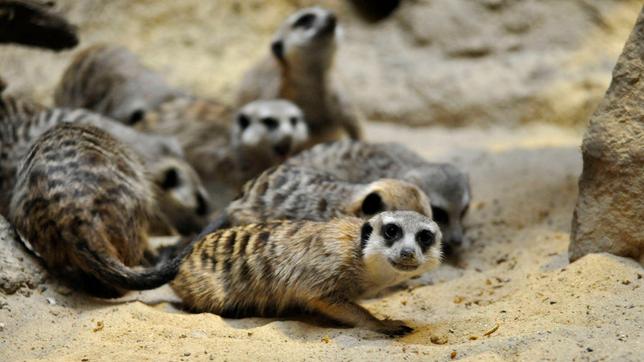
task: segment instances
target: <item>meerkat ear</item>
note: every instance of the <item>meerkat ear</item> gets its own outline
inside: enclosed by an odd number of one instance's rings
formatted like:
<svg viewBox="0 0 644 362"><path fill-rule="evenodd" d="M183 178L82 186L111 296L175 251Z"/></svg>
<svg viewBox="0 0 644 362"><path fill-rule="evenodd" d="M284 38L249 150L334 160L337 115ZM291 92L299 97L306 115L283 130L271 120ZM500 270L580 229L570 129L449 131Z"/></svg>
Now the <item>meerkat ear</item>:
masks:
<svg viewBox="0 0 644 362"><path fill-rule="evenodd" d="M370 193L363 199L361 210L364 215L373 215L382 211L384 211L385 207L381 197L376 191Z"/></svg>
<svg viewBox="0 0 644 362"><path fill-rule="evenodd" d="M275 57L280 60L284 61L284 48L283 41L279 40L276 40L272 42L271 46L271 50Z"/></svg>
<svg viewBox="0 0 644 362"><path fill-rule="evenodd" d="M365 222L362 227L361 230L361 249L364 249L366 246L366 244L372 233L373 229L373 227L368 223L370 222Z"/></svg>

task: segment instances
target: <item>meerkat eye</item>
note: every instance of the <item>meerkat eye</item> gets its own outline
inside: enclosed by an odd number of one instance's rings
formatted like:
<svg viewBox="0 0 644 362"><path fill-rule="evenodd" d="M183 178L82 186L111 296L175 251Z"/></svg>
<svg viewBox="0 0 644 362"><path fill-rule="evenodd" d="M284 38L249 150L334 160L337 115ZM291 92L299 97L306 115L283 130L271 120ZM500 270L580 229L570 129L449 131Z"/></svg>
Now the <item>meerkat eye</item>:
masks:
<svg viewBox="0 0 644 362"><path fill-rule="evenodd" d="M176 188L180 183L179 175L177 170L173 168L171 168L165 171L163 180L161 184L161 187L165 190Z"/></svg>
<svg viewBox="0 0 644 362"><path fill-rule="evenodd" d="M396 224L390 223L391 224L387 224L382 227L382 234L386 241L390 242L390 243L395 241L401 238L403 233L402 228Z"/></svg>
<svg viewBox="0 0 644 362"><path fill-rule="evenodd" d="M296 21L292 26L293 29L298 28L302 28L305 30L311 28L311 27L314 23L316 18L315 15L311 14L305 14L296 20Z"/></svg>
<svg viewBox="0 0 644 362"><path fill-rule="evenodd" d="M419 244L421 247L425 249L429 247L433 244L435 240L435 236L434 233L429 230L420 230L416 235L416 240Z"/></svg>
<svg viewBox="0 0 644 362"><path fill-rule="evenodd" d="M138 109L131 113L128 122L129 125L133 125L139 122L144 119L145 115L145 111L141 109Z"/></svg>
<svg viewBox="0 0 644 362"><path fill-rule="evenodd" d="M433 206L431 207L432 211L433 220L440 224L448 224L449 221L449 217L447 213L444 209L437 207Z"/></svg>
<svg viewBox="0 0 644 362"><path fill-rule="evenodd" d="M241 130L242 130L246 129L249 125L250 124L250 120L247 116L243 114L239 114L237 120L239 126Z"/></svg>
<svg viewBox="0 0 644 362"><path fill-rule="evenodd" d="M275 120L277 119L271 117L267 117L267 118L262 119L262 122L268 130L274 130L278 128L279 124L278 120Z"/></svg>
<svg viewBox="0 0 644 362"><path fill-rule="evenodd" d="M291 117L290 120L291 125L294 127L296 126L298 122L298 118L296 117Z"/></svg>

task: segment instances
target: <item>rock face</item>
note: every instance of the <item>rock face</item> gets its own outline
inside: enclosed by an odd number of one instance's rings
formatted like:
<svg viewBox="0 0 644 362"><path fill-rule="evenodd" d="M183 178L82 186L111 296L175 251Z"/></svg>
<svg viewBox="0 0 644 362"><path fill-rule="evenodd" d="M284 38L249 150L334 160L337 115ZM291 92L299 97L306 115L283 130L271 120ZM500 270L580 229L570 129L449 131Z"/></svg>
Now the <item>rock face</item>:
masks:
<svg viewBox="0 0 644 362"><path fill-rule="evenodd" d="M607 252L623 256L629 256L644 261L644 7L613 72L613 79L604 99L591 119L583 141L583 171L579 183L579 196L572 223L572 238L569 250L570 259L575 260L588 253Z"/></svg>
<svg viewBox="0 0 644 362"><path fill-rule="evenodd" d="M26 252L24 246L20 245L12 227L4 217L0 215L0 292L7 294L13 294L21 288L25 287L33 289L44 281L46 277L46 273L37 260Z"/></svg>

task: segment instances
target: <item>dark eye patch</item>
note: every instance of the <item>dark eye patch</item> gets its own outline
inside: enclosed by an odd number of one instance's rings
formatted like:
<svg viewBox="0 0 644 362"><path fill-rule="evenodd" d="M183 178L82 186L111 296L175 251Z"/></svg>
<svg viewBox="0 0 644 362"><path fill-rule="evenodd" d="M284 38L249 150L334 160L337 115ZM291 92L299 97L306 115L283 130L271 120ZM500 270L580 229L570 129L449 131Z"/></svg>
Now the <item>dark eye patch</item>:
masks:
<svg viewBox="0 0 644 362"><path fill-rule="evenodd" d="M141 109L140 109L133 111L130 116L128 122L129 125L134 125L144 119L145 115L145 111Z"/></svg>
<svg viewBox="0 0 644 362"><path fill-rule="evenodd" d="M246 129L249 125L250 123L250 119L244 114L239 114L237 120L238 124L241 129L242 130Z"/></svg>
<svg viewBox="0 0 644 362"><path fill-rule="evenodd" d="M433 206L431 207L432 211L433 220L438 223L441 224L448 224L449 222L449 217L447 213L444 209L437 207Z"/></svg>
<svg viewBox="0 0 644 362"><path fill-rule="evenodd" d="M294 127L296 126L298 121L297 117L291 117L290 120L291 125Z"/></svg>
<svg viewBox="0 0 644 362"><path fill-rule="evenodd" d="M403 232L402 228L398 225L393 223L389 223L382 226L382 235L387 243L388 246L391 246L394 242L398 240L403 236Z"/></svg>
<svg viewBox="0 0 644 362"><path fill-rule="evenodd" d="M363 250L366 246L367 242L371 235L373 230L373 227L367 222L365 222L362 227L361 230L361 249Z"/></svg>
<svg viewBox="0 0 644 362"><path fill-rule="evenodd" d="M416 235L416 240L419 245L420 246L422 251L424 252L435 243L435 234L429 230L420 230Z"/></svg>
<svg viewBox="0 0 644 362"><path fill-rule="evenodd" d="M305 14L301 16L295 22L292 26L293 29L297 28L301 28L305 30L311 28L315 21L316 17L314 14Z"/></svg>
<svg viewBox="0 0 644 362"><path fill-rule="evenodd" d="M263 118L261 121L265 126L268 130L273 130L277 129L279 125L279 121L274 118L270 117L265 117L267 118Z"/></svg>
<svg viewBox="0 0 644 362"><path fill-rule="evenodd" d="M203 195L197 192L196 196L197 206L196 211L197 215L203 216L207 215L209 211L209 207L208 203Z"/></svg>
<svg viewBox="0 0 644 362"><path fill-rule="evenodd" d="M164 190L175 188L180 185L180 181L179 176L177 170L173 168L169 168L171 169L166 170L164 176L161 186Z"/></svg>

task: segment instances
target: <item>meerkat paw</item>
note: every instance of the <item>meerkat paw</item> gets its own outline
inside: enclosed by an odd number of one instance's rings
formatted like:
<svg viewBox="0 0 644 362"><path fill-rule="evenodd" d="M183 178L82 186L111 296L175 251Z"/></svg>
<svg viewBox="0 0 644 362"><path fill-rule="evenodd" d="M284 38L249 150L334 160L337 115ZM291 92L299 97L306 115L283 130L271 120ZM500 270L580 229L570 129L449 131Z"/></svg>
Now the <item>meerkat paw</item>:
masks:
<svg viewBox="0 0 644 362"><path fill-rule="evenodd" d="M402 336L411 333L414 329L408 326L407 326L405 322L398 320L381 320L381 326L376 330L379 332L391 336Z"/></svg>

